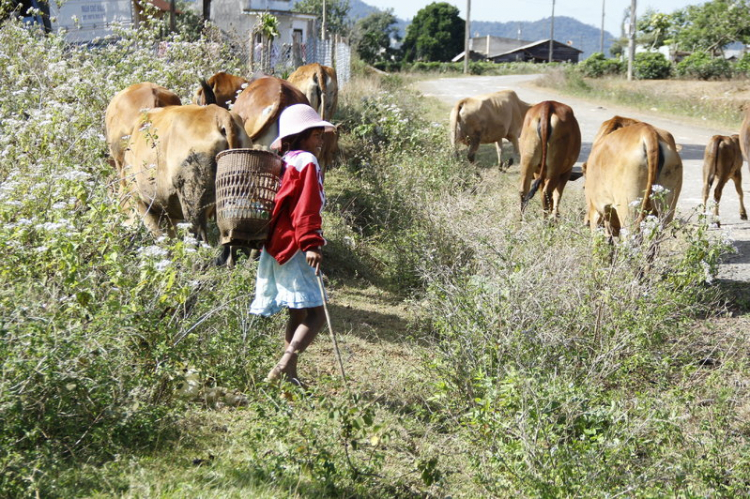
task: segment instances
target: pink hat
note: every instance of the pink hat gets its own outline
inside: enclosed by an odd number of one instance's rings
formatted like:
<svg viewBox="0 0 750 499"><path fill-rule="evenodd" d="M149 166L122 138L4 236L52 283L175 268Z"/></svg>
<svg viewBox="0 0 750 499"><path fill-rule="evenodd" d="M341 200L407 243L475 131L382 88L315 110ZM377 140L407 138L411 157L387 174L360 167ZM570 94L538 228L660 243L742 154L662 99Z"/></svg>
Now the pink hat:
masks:
<svg viewBox="0 0 750 499"><path fill-rule="evenodd" d="M284 109L279 117L279 135L270 146L274 149L280 149L282 139L301 133L308 129L313 128L324 127L326 131L332 131L336 128L330 123L321 119L318 113L310 106L306 104L295 104Z"/></svg>

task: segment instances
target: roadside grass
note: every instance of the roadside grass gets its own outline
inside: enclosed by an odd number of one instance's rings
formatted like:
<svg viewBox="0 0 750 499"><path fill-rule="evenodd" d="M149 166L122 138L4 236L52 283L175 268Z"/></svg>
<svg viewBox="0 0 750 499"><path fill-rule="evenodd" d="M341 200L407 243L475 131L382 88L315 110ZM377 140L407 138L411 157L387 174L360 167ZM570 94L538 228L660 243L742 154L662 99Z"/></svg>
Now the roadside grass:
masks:
<svg viewBox="0 0 750 499"><path fill-rule="evenodd" d="M629 82L622 77L585 78L573 67L549 72L543 77L537 80L534 84L585 98L595 99L635 108L643 111L664 113L696 120L738 130L742 121L750 87L746 79L723 82L710 82L710 88L704 89L707 83L687 80L669 80L669 86L650 80L635 80Z"/></svg>
<svg viewBox="0 0 750 499"><path fill-rule="evenodd" d="M108 98L128 84L145 79L167 84L187 98L195 87L194 75L238 67L231 58L209 65L202 54L214 40L175 45L169 58L154 57L150 38L133 32L104 51L66 49L53 37L36 37L8 22L0 32L0 55L5 67L26 89L0 85L0 153L12 159L0 166L0 298L0 419L0 495L54 497L589 497L737 496L750 484L747 341L741 331L746 321L730 322L731 304L710 278L728 245L708 237L706 223L646 227L646 241L660 248L653 259L630 238L613 247L581 225L582 191L566 188L559 221L546 221L535 198L521 221L517 195L518 171L469 166L450 151L442 106L409 90L403 75L356 77L342 91L337 121L343 124L343 161L326 175L325 264L332 317L347 371L348 391L340 378L332 344L324 331L299 362L308 390L261 383L281 349L283 318L257 319L246 314L255 280L255 262L243 260L233 271L209 267L215 249L197 246L185 233L175 241L154 241L141 226L126 226L105 180L111 176L101 135L101 117ZM180 398L191 371L197 373L199 397ZM238 405L216 395L219 389L245 396Z"/></svg>

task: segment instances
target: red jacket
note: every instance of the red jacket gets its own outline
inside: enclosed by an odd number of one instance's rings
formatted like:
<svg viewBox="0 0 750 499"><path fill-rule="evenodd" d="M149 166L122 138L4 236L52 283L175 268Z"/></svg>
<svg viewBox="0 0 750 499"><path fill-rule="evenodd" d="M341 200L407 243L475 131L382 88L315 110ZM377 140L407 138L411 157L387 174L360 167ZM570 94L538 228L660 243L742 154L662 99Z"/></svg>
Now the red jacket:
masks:
<svg viewBox="0 0 750 499"><path fill-rule="evenodd" d="M305 251L326 244L322 232L322 210L325 203L325 197L320 169L317 159L312 153L301 151L291 151L284 155L285 168L281 178L281 184L275 198L275 204L271 219L269 235L265 248L280 264L284 264L299 250Z"/></svg>

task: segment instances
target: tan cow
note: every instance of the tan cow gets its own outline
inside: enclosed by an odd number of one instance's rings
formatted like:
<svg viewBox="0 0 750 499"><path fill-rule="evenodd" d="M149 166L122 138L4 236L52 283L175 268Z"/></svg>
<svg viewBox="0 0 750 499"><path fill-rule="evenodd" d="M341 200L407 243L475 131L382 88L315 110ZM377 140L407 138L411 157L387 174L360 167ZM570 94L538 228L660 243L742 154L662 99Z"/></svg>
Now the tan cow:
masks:
<svg viewBox="0 0 750 499"><path fill-rule="evenodd" d="M239 119L228 111L215 105L202 106L188 105L169 107L148 111L132 130L131 144L125 154L124 177L136 203L136 207L144 222L156 237L161 235L160 218L166 218L168 222L168 235L175 236L175 223L185 220L192 224L194 232L198 238L206 241L207 221L215 211L215 201L216 155L225 149L250 147L252 143L245 132Z"/></svg>
<svg viewBox="0 0 750 499"><path fill-rule="evenodd" d="M713 213L716 219L716 224L720 226L719 215L719 204L724 186L729 179L733 179L739 199L740 209L740 216L741 220L747 220L747 215L743 200L743 193L741 183L741 172L743 161L740 145L739 135L735 134L731 136L714 135L709 141L704 153L703 176L703 205L707 208L707 202L710 190L713 188L715 203L713 209Z"/></svg>
<svg viewBox="0 0 750 499"><path fill-rule="evenodd" d="M544 101L531 107L526 114L520 138L520 171L521 175L520 186L521 210L523 212L527 203L534 195L538 188L542 186L542 205L544 212L557 217L559 213L559 202L564 188L572 172L573 165L577 161L581 147L581 134L578 122L570 106L554 101ZM532 186L532 177L535 179Z"/></svg>
<svg viewBox="0 0 750 499"><path fill-rule="evenodd" d="M235 102L238 96L255 78L249 79L223 72L218 72L209 78L206 83L212 90L215 100L210 102L206 100L206 94L203 86L197 90L194 99L195 103L199 105L206 105L209 103L214 103L228 110L231 105Z"/></svg>
<svg viewBox="0 0 750 499"><path fill-rule="evenodd" d="M739 136L741 150L745 158L748 162L749 167L750 165L750 106L749 104L745 111L744 119L741 125Z"/></svg>
<svg viewBox="0 0 750 499"><path fill-rule="evenodd" d="M585 179L585 191L588 209L587 216L592 232L602 222L612 236L618 236L621 229L638 230L641 222L647 214L654 213L667 223L673 218L682 183L682 162L671 134L645 123L633 119L633 123L601 136L594 144L584 169ZM654 199L655 185L661 185L666 191ZM600 130L608 126L606 121Z"/></svg>
<svg viewBox="0 0 750 499"><path fill-rule="evenodd" d="M145 82L132 85L117 93L110 102L105 112L105 130L108 147L118 175L122 180L121 189L125 187L122 171L124 153L133 128L136 123L149 109L182 104L179 96L164 87L149 82Z"/></svg>
<svg viewBox="0 0 750 499"><path fill-rule="evenodd" d="M455 150L459 144L469 145L468 158L470 162L474 162L476 153L480 144L495 143L498 157L498 162L502 167L502 140L507 138L513 145L515 154L519 154L519 147L518 140L522 129L524 117L531 105L521 100L513 90L504 90L498 92L461 99L453 108L450 117L451 143Z"/></svg>
<svg viewBox="0 0 750 499"><path fill-rule="evenodd" d="M316 63L300 66L286 79L292 84L300 90L307 98L311 106L317 110L319 115L326 121L331 121L337 109L338 93L338 85L336 72L333 68Z"/></svg>

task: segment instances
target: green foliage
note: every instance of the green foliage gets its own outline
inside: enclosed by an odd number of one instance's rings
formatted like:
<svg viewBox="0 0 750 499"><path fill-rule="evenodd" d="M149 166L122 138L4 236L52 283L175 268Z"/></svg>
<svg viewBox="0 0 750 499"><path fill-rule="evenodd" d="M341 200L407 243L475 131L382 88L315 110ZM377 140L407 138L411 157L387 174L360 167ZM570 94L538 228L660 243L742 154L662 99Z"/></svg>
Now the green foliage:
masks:
<svg viewBox="0 0 750 499"><path fill-rule="evenodd" d="M741 42L746 44L750 42L750 2L746 0L714 0L698 5L691 5L672 14L672 21L674 28L674 39L680 49L692 52L702 50L715 54L719 52L722 47L733 42Z"/></svg>
<svg viewBox="0 0 750 499"><path fill-rule="evenodd" d="M398 29L394 24L398 21L391 11L377 12L358 20L354 28L352 44L362 60L370 64L380 61L389 61L395 52L391 47L391 38L399 40Z"/></svg>
<svg viewBox="0 0 750 499"><path fill-rule="evenodd" d="M750 76L750 52L747 52L737 61L734 68L736 73L740 74L744 74L746 76Z"/></svg>
<svg viewBox="0 0 750 499"><path fill-rule="evenodd" d="M688 78L694 78L703 80L720 79L725 79L733 77L733 69L731 63L722 57L713 57L708 53L704 51L698 51L690 55L681 61L676 65L676 72L678 76Z"/></svg>
<svg viewBox="0 0 750 499"><path fill-rule="evenodd" d="M589 242L590 234L567 222L552 228L542 221L526 223L520 230L501 225L498 230L488 231L475 247L476 257L484 263L473 272L432 272L428 301L438 356L433 360L432 373L443 392L440 398L471 430L475 447L473 465L477 478L490 495L502 495L502 490L523 489L530 496L548 497L612 495L653 482L655 496L689 485L697 490L712 490L713 482L691 466L690 459L677 457L707 450L720 451L725 442L720 437L696 442L684 438L679 416L664 404L664 398L679 398L678 384L688 351L672 352L667 363L661 353L676 341L688 341L681 326L686 315L701 314L716 302L714 290L701 284L715 275L717 261L730 247L711 238L704 220L699 226L663 230L655 219L644 224L644 241L627 237L612 248L602 240ZM725 483L740 487L745 472L734 473L727 462L719 467ZM676 229L681 242L653 259L648 249L667 245ZM734 452L742 452L742 444L736 443ZM640 401L633 406L632 395Z"/></svg>
<svg viewBox="0 0 750 499"><path fill-rule="evenodd" d="M641 16L637 20L638 43L648 46L654 50L666 45L670 45L676 35L674 25L674 17L670 15L654 11L649 9Z"/></svg>
<svg viewBox="0 0 750 499"><path fill-rule="evenodd" d="M464 44L465 23L459 16L459 9L449 4L433 2L420 10L409 25L402 47L404 58L407 62L416 61L449 61L463 50Z"/></svg>
<svg viewBox="0 0 750 499"><path fill-rule="evenodd" d="M228 285L222 273L205 270L215 250L201 246L183 231L175 241L154 241L140 225L126 228L115 190L116 180L106 157L101 118L108 101L119 90L138 81L154 81L170 87L186 99L195 91L195 76L231 67L232 58L214 61L203 54L216 52L208 43L188 44L177 34L163 55L153 55L157 32L122 32L120 40L97 48L69 46L56 36L41 37L13 22L4 23L0 32L0 58L5 77L14 84L0 86L0 153L11 160L0 165L0 350L0 420L0 446L14 451L0 454L0 490L13 496L29 490L49 497L58 472L69 463L83 462L98 463L118 453L151 448L174 431L172 424L180 412L172 399L175 386L187 365L226 387L245 388L257 374L259 357L247 358L248 352L268 352L272 346L263 326L249 329L244 318L215 304L245 299L255 277L251 268L238 272Z"/></svg>
<svg viewBox="0 0 750 499"><path fill-rule="evenodd" d="M349 26L348 15L350 7L348 0L299 0L294 4L293 11L301 13L314 14L318 16L318 21L322 23L324 6L325 6L325 29L327 33L348 36L349 32Z"/></svg>
<svg viewBox="0 0 750 499"><path fill-rule="evenodd" d="M398 290L405 291L415 290L422 285L420 270L427 260L453 266L465 261L460 242L454 241L450 231L434 224L424 201L448 189L462 189L469 180L467 171L457 167L450 151L442 146L447 138L447 131L439 124L426 122L417 113L416 98L403 90L401 79L397 77L386 83L386 88L375 95L364 96L342 114L342 124L351 134L353 154L347 164L351 177L339 202L349 210L352 225L363 235L372 239L371 257L378 261L377 266L385 283ZM357 195L366 191L367 196Z"/></svg>
<svg viewBox="0 0 750 499"><path fill-rule="evenodd" d="M633 63L633 74L636 79L665 79L670 77L672 70L671 64L662 53L656 52L643 52L635 55Z"/></svg>
<svg viewBox="0 0 750 499"><path fill-rule="evenodd" d="M580 63L579 66L584 76L595 78L604 76L621 74L624 70L624 66L623 62L617 59L608 59L600 52L596 52Z"/></svg>

